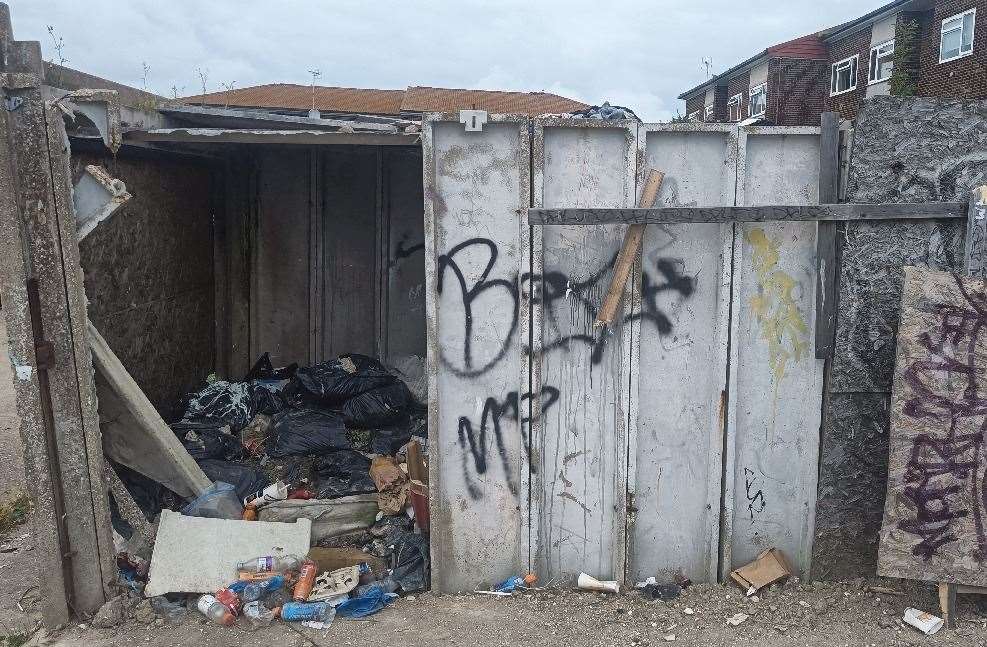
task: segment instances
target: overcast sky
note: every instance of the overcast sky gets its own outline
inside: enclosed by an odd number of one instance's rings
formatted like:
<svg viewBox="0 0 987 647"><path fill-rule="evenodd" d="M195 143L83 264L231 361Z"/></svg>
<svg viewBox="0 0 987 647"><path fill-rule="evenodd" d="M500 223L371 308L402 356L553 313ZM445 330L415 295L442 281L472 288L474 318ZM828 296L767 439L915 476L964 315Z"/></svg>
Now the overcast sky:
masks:
<svg viewBox="0 0 987 647"><path fill-rule="evenodd" d="M535 0L442 0L393 2L377 0L9 0L16 38L41 41L46 60L65 58L67 66L141 88L147 63L146 88L164 96L197 94L202 90L196 68L207 72L207 91L217 91L230 82L239 87L275 82L310 83L309 69L320 69L322 85L395 89L413 85L555 92L593 104L606 100L633 108L646 121L666 120L685 108L676 96L707 78L702 59L711 57L715 74L775 44L855 18L885 4L886 0L644 0L622 2ZM50 24L64 45L59 56L47 28Z"/></svg>

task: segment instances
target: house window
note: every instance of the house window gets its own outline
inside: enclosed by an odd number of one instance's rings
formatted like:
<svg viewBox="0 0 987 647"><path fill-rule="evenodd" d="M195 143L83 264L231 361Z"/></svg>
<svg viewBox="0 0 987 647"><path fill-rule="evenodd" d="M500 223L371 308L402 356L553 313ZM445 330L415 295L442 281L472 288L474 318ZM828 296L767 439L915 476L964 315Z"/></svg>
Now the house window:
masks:
<svg viewBox="0 0 987 647"><path fill-rule="evenodd" d="M704 113L704 121L708 122L713 120L714 116L714 105L706 105Z"/></svg>
<svg viewBox="0 0 987 647"><path fill-rule="evenodd" d="M940 63L951 61L969 55L973 53L976 9L972 9L961 14L943 20L941 30Z"/></svg>
<svg viewBox="0 0 987 647"><path fill-rule="evenodd" d="M893 71L893 65L895 42L893 39L871 48L869 68L869 83L872 84L881 82L890 79Z"/></svg>
<svg viewBox="0 0 987 647"><path fill-rule="evenodd" d="M740 121L742 118L742 94L737 94L730 98L728 102L728 117L729 121L734 122Z"/></svg>
<svg viewBox="0 0 987 647"><path fill-rule="evenodd" d="M700 121L700 111L696 111L689 113L687 117L688 121L692 122L696 122Z"/></svg>
<svg viewBox="0 0 987 647"><path fill-rule="evenodd" d="M750 89L749 114L750 117L756 117L764 115L766 111L766 84L761 84Z"/></svg>
<svg viewBox="0 0 987 647"><path fill-rule="evenodd" d="M857 72L859 56L855 55L851 57L838 62L832 65L831 92L831 96L833 96L854 90L857 86Z"/></svg>

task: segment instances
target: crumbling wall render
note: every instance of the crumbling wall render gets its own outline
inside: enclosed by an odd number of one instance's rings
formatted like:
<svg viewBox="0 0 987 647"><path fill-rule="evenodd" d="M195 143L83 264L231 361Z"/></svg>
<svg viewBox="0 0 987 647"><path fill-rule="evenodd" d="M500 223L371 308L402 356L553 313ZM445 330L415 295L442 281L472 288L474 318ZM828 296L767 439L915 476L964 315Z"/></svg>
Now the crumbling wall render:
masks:
<svg viewBox="0 0 987 647"><path fill-rule="evenodd" d="M886 486L889 424L888 413L903 276L902 265L922 265L944 270L962 269L965 221L931 221L849 223L840 238L841 260L836 350L830 375L821 454L813 570L813 577L827 579L865 576L875 573L878 532L881 524ZM847 195L848 203L967 201L971 189L987 182L987 102L875 96L864 103L855 131Z"/></svg>

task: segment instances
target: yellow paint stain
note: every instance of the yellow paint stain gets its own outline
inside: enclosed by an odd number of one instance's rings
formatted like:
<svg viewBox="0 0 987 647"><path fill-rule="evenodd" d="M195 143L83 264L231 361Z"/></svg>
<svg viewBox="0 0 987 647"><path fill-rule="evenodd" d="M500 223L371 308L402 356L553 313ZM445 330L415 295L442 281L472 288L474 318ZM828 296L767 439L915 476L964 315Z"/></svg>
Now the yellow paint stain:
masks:
<svg viewBox="0 0 987 647"><path fill-rule="evenodd" d="M758 293L749 301L761 330L761 338L768 343L769 364L775 377L775 387L781 381L789 364L799 361L808 352L808 328L792 294L797 282L787 273L777 268L780 257L779 242L768 237L762 229L756 228L745 233L745 239L753 249L752 262L758 281Z"/></svg>

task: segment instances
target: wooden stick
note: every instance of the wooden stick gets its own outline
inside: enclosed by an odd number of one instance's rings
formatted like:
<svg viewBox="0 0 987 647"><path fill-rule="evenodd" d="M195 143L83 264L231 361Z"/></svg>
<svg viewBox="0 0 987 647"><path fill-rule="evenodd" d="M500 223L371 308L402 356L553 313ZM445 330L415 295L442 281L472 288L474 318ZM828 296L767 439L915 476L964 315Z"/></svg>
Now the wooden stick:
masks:
<svg viewBox="0 0 987 647"><path fill-rule="evenodd" d="M633 224L627 229L615 266L613 278L606 297L595 321L594 327L612 327L622 296L626 282L629 276L638 252L641 246L646 224ZM639 202L639 208L649 209L654 206L664 178L664 172L652 169L649 174L643 189Z"/></svg>
<svg viewBox="0 0 987 647"><path fill-rule="evenodd" d="M956 603L957 585L949 583L939 583L938 589L940 605L945 627L948 629L956 628L957 621L956 616Z"/></svg>

